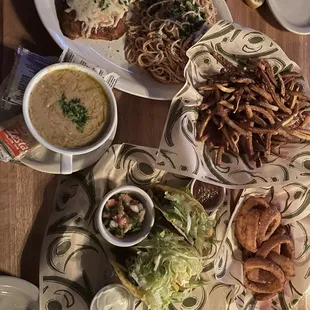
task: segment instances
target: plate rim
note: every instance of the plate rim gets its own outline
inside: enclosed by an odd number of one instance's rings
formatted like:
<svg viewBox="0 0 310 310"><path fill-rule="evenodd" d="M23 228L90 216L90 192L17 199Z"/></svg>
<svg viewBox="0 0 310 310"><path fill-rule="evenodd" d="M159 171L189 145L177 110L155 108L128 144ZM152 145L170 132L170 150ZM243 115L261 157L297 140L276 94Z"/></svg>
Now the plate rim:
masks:
<svg viewBox="0 0 310 310"><path fill-rule="evenodd" d="M180 85L179 89L176 89L174 95L168 94L165 96L161 95L160 86L156 87L156 95L150 95L148 90L145 86L141 86L141 84L137 81L132 84L136 85L140 85L143 89L136 91L128 85L126 88L126 83L127 82L123 83L124 79L120 78L116 84L115 88L121 91L138 97L155 100L162 101L171 101L176 93L181 89L184 83L177 84L170 84L172 88L175 85ZM35 6L38 14L42 23L49 34L59 47L63 50L68 47L63 39L61 38L65 36L61 32L55 31L49 28L47 19L44 14L43 10L41 10L42 6L42 0L34 0ZM228 6L225 0L214 0L219 2L225 12L224 14L227 15L227 21L233 22L232 15ZM80 53L80 56L87 58ZM98 41L97 39L93 41ZM141 90L144 89L144 92ZM96 63L93 64L97 65ZM45 0L43 1L49 1Z"/></svg>
<svg viewBox="0 0 310 310"><path fill-rule="evenodd" d="M58 170L53 169L53 166L58 164L59 163L54 160L53 162L40 162L32 161L30 157L28 160L25 156L25 158L22 158L20 162L24 165L28 167L37 171L49 174L59 175L63 175ZM105 153L113 144L114 140L117 131L118 125L118 121L117 124L112 133L105 144L103 144L100 148L96 149L90 153L93 153L98 152L99 157L95 156L95 160L91 160L90 162L83 165L80 169L76 169L76 168L72 170L72 174L76 172L80 171L89 167L100 160ZM78 156L82 156L83 158L87 157L89 153L87 153L80 155L76 155ZM102 151L98 151L102 149ZM54 153L56 152L50 151ZM43 145L40 146L44 147Z"/></svg>
<svg viewBox="0 0 310 310"><path fill-rule="evenodd" d="M304 28L308 30L305 31L298 31L291 27L292 24L288 22L285 21L285 19L279 17L278 12L279 12L275 7L274 0L267 0L267 2L268 6L274 17L282 27L283 27L290 32L300 35L310 35L310 23L308 27ZM297 29L305 29L297 26L294 27Z"/></svg>
<svg viewBox="0 0 310 310"><path fill-rule="evenodd" d="M38 287L28 281L25 280L17 277L11 276L7 276L1 275L0 278L0 286L5 286L15 288L23 292L30 297L35 301L38 301L39 297L39 291Z"/></svg>

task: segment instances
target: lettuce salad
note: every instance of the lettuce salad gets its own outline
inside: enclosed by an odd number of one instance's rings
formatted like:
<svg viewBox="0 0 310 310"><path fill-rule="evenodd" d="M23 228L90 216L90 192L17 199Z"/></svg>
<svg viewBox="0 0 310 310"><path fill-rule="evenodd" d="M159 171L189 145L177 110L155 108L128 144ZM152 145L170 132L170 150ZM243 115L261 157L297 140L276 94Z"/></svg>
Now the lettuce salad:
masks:
<svg viewBox="0 0 310 310"><path fill-rule="evenodd" d="M143 300L147 303L148 307L153 310L164 310L168 309L169 304L173 302L181 302L185 296L189 294L194 288L200 285L200 275L203 269L202 260L201 256L198 251L187 242L183 238L168 230L162 230L150 238L144 241L135 248L137 255L129 261L128 268L130 277L136 281L143 296Z"/></svg>

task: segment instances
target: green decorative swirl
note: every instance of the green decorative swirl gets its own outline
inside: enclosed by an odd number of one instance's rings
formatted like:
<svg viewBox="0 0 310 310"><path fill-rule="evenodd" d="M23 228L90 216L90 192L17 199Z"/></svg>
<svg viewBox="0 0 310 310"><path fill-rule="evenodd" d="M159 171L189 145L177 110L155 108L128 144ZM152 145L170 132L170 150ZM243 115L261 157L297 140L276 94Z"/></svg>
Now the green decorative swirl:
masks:
<svg viewBox="0 0 310 310"><path fill-rule="evenodd" d="M94 295L94 293L91 288L89 280L87 275L84 270L83 272L83 278L85 286L84 288L81 284L77 283L79 282L69 280L69 279L57 276L43 276L43 282L51 282L65 286L74 291L85 301L89 308L91 302Z"/></svg>
<svg viewBox="0 0 310 310"><path fill-rule="evenodd" d="M61 235L74 233L83 235L91 240L101 249L103 253L105 253L104 249L101 243L98 239L95 234L94 234L90 231L82 227L76 226L69 226L64 224L68 222L68 221L76 217L78 213L73 213L65 216L61 218L49 226L49 227L46 234L47 236L53 234L61 234Z"/></svg>
<svg viewBox="0 0 310 310"><path fill-rule="evenodd" d="M300 207L294 212L291 213L291 214L283 216L283 219L287 219L285 220L291 219L298 216L299 215L309 206L310 202L310 192L309 189L304 200Z"/></svg>
<svg viewBox="0 0 310 310"><path fill-rule="evenodd" d="M174 145L173 139L172 136L172 131L177 121L185 114L191 112L196 112L196 107L188 107L184 105L183 104L182 99L178 99L171 107L169 113L169 118L167 122L166 128L164 136L166 143L169 147L173 147Z"/></svg>
<svg viewBox="0 0 310 310"><path fill-rule="evenodd" d="M232 35L230 41L231 42L233 42L238 36L242 31L241 29L236 29Z"/></svg>
<svg viewBox="0 0 310 310"><path fill-rule="evenodd" d="M252 172L248 172L250 171L239 169L241 170L236 170L230 173L230 176L233 175L241 173L244 173L249 175L254 178L256 178L266 183L268 182L267 179ZM241 185L254 184L258 182L255 180L251 180L253 181L248 181L250 182L239 184ZM254 181L256 182L253 182Z"/></svg>
<svg viewBox="0 0 310 310"><path fill-rule="evenodd" d="M278 48L276 48L266 51L259 53L251 54L247 55L241 54L232 54L226 51L222 48L221 43L216 43L215 46L215 50L217 51L228 58L234 61L243 60L247 60L251 58L260 58L274 53L278 51Z"/></svg>
<svg viewBox="0 0 310 310"><path fill-rule="evenodd" d="M289 310L289 308L286 302L284 293L283 292L279 292L281 293L278 293L279 303L280 301L281 310Z"/></svg>
<svg viewBox="0 0 310 310"><path fill-rule="evenodd" d="M297 154L291 158L290 163L291 164L295 163L294 162L302 157L306 157L304 156L310 157L310 152L304 152Z"/></svg>
<svg viewBox="0 0 310 310"><path fill-rule="evenodd" d="M190 127L191 125L193 130L194 128L194 126L190 120L187 120L187 116L186 115L182 118L181 123L181 130L183 134L184 137L188 140L190 144L196 147L197 145L195 141L195 138L193 138L193 132L190 132L188 128L187 128L189 123L190 125L191 123ZM186 119L188 123L186 125Z"/></svg>
<svg viewBox="0 0 310 310"><path fill-rule="evenodd" d="M247 303L244 307L244 310L255 310L256 308L257 301L256 300L253 296Z"/></svg>
<svg viewBox="0 0 310 310"><path fill-rule="evenodd" d="M212 34L208 36L204 36L198 43L196 46L195 44L195 47L201 44L199 44L210 40L215 39L228 34L229 33L235 30L234 26L231 24L230 24L225 28L224 28L217 32L213 33Z"/></svg>

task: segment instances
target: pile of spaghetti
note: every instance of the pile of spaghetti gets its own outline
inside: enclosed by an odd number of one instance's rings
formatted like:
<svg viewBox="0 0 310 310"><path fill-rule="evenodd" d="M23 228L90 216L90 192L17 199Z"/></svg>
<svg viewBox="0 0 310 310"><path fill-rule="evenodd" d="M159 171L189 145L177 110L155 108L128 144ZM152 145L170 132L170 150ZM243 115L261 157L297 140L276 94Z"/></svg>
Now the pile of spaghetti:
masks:
<svg viewBox="0 0 310 310"><path fill-rule="evenodd" d="M125 50L125 54L128 62L136 64L149 73L158 81L164 83L181 83L185 81L183 73L187 60L186 52L193 44L198 35L205 25L213 25L216 20L216 11L211 0L139 0L134 3L128 23L127 40Z"/></svg>

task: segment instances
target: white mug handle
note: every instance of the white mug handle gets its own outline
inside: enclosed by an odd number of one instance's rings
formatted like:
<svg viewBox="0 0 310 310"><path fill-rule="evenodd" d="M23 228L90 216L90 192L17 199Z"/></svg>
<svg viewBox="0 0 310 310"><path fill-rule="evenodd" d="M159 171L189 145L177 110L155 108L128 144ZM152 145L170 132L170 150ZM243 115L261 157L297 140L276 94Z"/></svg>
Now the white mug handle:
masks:
<svg viewBox="0 0 310 310"><path fill-rule="evenodd" d="M64 175L72 174L72 166L73 160L72 155L63 154L59 154L61 155L61 162L60 169L60 173Z"/></svg>

